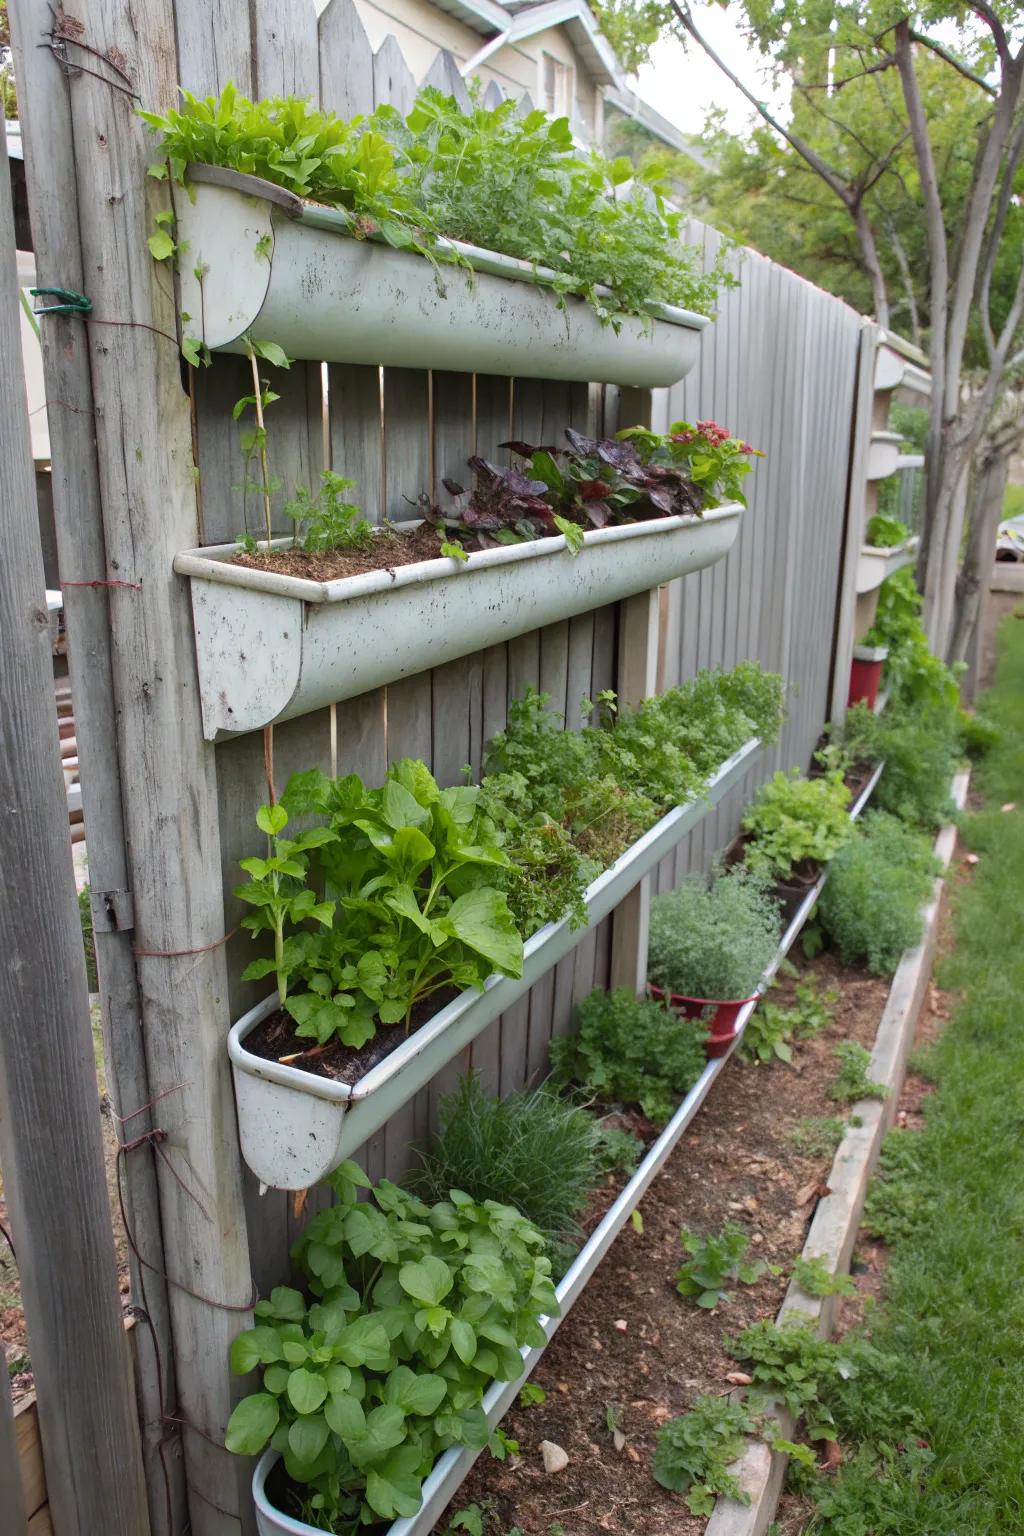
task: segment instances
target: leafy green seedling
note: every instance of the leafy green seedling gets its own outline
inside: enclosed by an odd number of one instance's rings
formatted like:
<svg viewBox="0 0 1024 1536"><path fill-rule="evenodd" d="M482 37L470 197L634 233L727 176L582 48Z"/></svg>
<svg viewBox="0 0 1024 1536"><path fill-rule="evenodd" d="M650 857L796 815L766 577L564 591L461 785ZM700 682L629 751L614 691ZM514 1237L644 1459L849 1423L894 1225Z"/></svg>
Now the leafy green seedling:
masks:
<svg viewBox="0 0 1024 1536"><path fill-rule="evenodd" d="M547 1398L546 1391L536 1383L527 1381L519 1392L519 1405L525 1407L543 1404Z"/></svg>
<svg viewBox="0 0 1024 1536"><path fill-rule="evenodd" d="M255 980L271 974L275 975L279 1004L284 1007L288 994L288 979L302 962L300 947L284 935L287 926L299 926L310 920L329 928L335 915L335 901L320 901L307 883L309 852L334 840L330 829L322 827L309 829L288 840L281 836L289 821L288 813L280 803L261 807L256 814L257 827L268 837L268 856L242 859L241 867L250 877L247 883L236 887L234 895L255 909L242 919L242 925L255 934L265 931L273 933L274 958L252 961L243 973L243 980Z"/></svg>
<svg viewBox="0 0 1024 1536"><path fill-rule="evenodd" d="M655 1479L661 1486L686 1495L687 1506L694 1516L711 1516L717 1495L724 1495L749 1505L749 1497L728 1468L744 1451L746 1436L755 1432L757 1426L743 1405L728 1398L705 1395L697 1398L690 1411L667 1422L659 1431L653 1469Z"/></svg>
<svg viewBox="0 0 1024 1536"><path fill-rule="evenodd" d="M885 1099L888 1095L888 1088L869 1079L867 1073L871 1058L867 1049L855 1041L844 1041L837 1045L834 1052L840 1064L839 1073L829 1089L829 1096L837 1102L850 1103L869 1098Z"/></svg>
<svg viewBox="0 0 1024 1536"><path fill-rule="evenodd" d="M677 1271L677 1290L683 1296L694 1299L701 1308L712 1310L721 1302L729 1299L727 1281L754 1284L767 1270L768 1266L762 1261L748 1261L749 1239L747 1232L738 1223L725 1223L720 1233L704 1237L688 1228L680 1232L680 1240L684 1248L691 1256Z"/></svg>

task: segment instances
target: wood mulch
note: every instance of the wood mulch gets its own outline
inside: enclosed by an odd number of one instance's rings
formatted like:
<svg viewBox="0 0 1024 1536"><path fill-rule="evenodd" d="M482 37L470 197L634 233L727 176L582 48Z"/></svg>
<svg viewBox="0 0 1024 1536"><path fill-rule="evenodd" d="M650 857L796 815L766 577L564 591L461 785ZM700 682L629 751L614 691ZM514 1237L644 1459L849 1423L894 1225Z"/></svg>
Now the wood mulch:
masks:
<svg viewBox="0 0 1024 1536"><path fill-rule="evenodd" d="M724 1348L723 1335L776 1315L831 1163L831 1155L805 1156L794 1147L793 1134L804 1117L831 1117L844 1112L827 1097L836 1069L834 1046L844 1039L872 1045L888 992L888 983L843 967L827 953L803 965L799 980L813 974L820 990L839 989L831 1024L817 1039L795 1045L793 1065L749 1066L733 1060L717 1080L698 1117L641 1204L643 1231L627 1225L553 1340L532 1378L548 1395L541 1405L512 1408L501 1428L521 1446L519 1456L503 1464L482 1456L456 1498L455 1509L475 1502L494 1515L492 1529L507 1532L517 1525L524 1536L584 1536L592 1530L626 1536L698 1536L706 1521L690 1516L683 1499L655 1485L650 1470L658 1427L687 1409L700 1393L727 1394L736 1365ZM729 1219L749 1228L753 1253L781 1269L750 1287L737 1286L729 1303L707 1313L676 1294L675 1272L682 1259L679 1229L717 1230ZM570 1459L562 1473L545 1475L539 1445L544 1439L563 1447ZM772 996L786 1003L796 980L788 976ZM610 1422L626 1437L617 1451Z"/></svg>

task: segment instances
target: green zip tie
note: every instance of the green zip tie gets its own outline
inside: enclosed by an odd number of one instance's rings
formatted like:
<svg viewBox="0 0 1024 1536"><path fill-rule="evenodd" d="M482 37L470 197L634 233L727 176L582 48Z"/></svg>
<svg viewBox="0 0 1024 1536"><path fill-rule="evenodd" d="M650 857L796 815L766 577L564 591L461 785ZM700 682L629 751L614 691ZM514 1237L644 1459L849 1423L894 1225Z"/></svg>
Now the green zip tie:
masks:
<svg viewBox="0 0 1024 1536"><path fill-rule="evenodd" d="M33 297L50 296L57 298L59 302L53 305L34 309L33 313L38 316L53 314L62 314L86 316L93 310L91 300L76 291L59 287L45 287L41 288L31 288L30 292Z"/></svg>

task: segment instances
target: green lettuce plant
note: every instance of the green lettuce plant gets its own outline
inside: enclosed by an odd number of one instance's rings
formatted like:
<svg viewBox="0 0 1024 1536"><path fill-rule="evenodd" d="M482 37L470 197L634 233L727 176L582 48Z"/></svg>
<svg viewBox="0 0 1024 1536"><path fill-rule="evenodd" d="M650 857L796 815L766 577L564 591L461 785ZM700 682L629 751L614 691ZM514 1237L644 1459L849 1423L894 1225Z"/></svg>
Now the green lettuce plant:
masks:
<svg viewBox="0 0 1024 1536"><path fill-rule="evenodd" d="M867 545L877 548L894 548L905 543L911 536L911 529L898 518L880 513L872 516L868 522L865 536Z"/></svg>
<svg viewBox="0 0 1024 1536"><path fill-rule="evenodd" d="M367 1524L414 1515L420 1506L422 1480L448 1446L486 1447L491 1437L480 1403L492 1380L515 1380L522 1372L521 1348L545 1342L539 1319L558 1312L543 1237L517 1210L493 1201L477 1203L459 1189L432 1207L385 1180L374 1190L357 1165L347 1161L330 1178L337 1202L310 1220L292 1253L305 1289L278 1287L256 1307L257 1326L240 1334L231 1345L231 1367L239 1376L261 1371L260 1388L240 1401L227 1425L226 1448L241 1455L255 1456L268 1445L282 1454L299 1517L338 1536L353 1536ZM372 1201L358 1199L359 1188L371 1189Z"/></svg>
<svg viewBox="0 0 1024 1536"><path fill-rule="evenodd" d="M247 924L256 931L270 926L275 934L275 956L252 962L243 978L277 977L279 997L297 1025L296 1034L323 1045L335 1037L357 1049L374 1036L377 1024L405 1023L408 1030L414 1008L444 988L481 988L492 971L516 977L522 973L522 943L500 886L509 863L489 819L478 811L479 789L466 785L441 791L423 763L407 759L392 766L382 788L368 791L356 774L332 781L316 769L292 776L271 819L276 826L289 814L326 816L328 824L301 835L316 847L316 873L332 911L320 907L306 881L309 873L302 854L278 867L271 861L244 861L251 880L235 893L256 908ZM287 991L287 977L296 976L301 987ZM295 881L282 894L273 881ZM317 932L308 928L308 917L320 920Z"/></svg>
<svg viewBox="0 0 1024 1536"><path fill-rule="evenodd" d="M805 860L826 863L852 835L853 826L846 812L852 795L837 770L829 771L814 779L804 778L795 768L789 775L780 770L758 790L754 803L743 818L743 830L751 836L746 855L747 866L756 874L761 873L783 879Z"/></svg>

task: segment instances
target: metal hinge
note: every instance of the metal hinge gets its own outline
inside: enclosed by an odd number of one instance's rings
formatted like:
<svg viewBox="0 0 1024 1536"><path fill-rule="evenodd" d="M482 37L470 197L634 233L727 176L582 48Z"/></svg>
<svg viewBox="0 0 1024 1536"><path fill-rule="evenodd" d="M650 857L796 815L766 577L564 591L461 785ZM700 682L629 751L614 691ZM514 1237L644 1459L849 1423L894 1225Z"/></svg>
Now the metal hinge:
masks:
<svg viewBox="0 0 1024 1536"><path fill-rule="evenodd" d="M90 906L94 932L104 933L130 931L134 929L134 909L132 893L127 889L107 891L98 891L90 890Z"/></svg>

